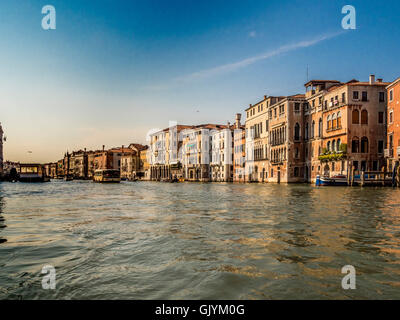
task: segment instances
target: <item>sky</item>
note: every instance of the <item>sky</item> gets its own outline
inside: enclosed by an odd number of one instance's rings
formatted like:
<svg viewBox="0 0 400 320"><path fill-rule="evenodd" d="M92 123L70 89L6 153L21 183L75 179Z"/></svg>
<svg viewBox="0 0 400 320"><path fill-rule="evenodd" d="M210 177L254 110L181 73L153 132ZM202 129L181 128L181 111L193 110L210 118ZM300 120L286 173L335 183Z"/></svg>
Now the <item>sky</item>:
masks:
<svg viewBox="0 0 400 320"><path fill-rule="evenodd" d="M0 121L7 137L4 147L4 156L6 160L26 162L49 162L61 159L66 150L109 148L134 143L146 143L146 135L151 129L168 127L169 121L176 121L181 124L219 123L233 122L236 113L243 113L249 104L258 102L265 95L290 95L303 92L306 79L367 80L370 73L389 82L400 76L399 64L400 46L400 0L378 1L367 0L349 1L321 0L317 1L199 0L86 1L70 0L22 1L4 0L0 2ZM349 4L356 8L356 30L342 29L342 7ZM42 29L42 8L46 5L53 5L56 11L56 30Z"/></svg>

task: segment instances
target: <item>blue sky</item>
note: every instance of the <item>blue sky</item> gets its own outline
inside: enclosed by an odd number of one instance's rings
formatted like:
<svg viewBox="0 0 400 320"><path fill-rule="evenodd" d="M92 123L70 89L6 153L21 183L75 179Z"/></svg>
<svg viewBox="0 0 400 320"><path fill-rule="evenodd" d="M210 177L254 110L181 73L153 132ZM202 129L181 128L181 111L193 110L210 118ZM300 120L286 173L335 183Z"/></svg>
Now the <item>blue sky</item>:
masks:
<svg viewBox="0 0 400 320"><path fill-rule="evenodd" d="M0 77L0 119L6 132L5 158L11 160L44 162L58 160L67 149L112 147L133 142L144 142L149 129L166 127L171 119L183 124L218 123L233 121L235 113L244 111L248 104L257 102L264 95L287 95L304 92L307 64L309 68L309 78L347 80L353 79L366 80L371 73L389 82L400 76L398 61L400 49L400 2L396 0L378 2L374 1L335 1L331 0L309 1L239 1L235 0L193 1L186 0L98 1L19 1L3 0L0 5L1 72ZM357 13L357 30L346 30L341 29L342 7L347 4L354 5ZM56 8L57 29L44 31L41 27L42 6L52 4Z"/></svg>

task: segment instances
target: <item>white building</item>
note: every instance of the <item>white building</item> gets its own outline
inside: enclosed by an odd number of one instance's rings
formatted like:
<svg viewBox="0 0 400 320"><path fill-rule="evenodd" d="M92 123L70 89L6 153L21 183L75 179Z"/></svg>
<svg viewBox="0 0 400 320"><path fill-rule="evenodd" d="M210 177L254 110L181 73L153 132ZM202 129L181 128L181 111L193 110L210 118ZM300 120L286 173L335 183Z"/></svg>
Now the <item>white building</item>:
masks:
<svg viewBox="0 0 400 320"><path fill-rule="evenodd" d="M210 171L210 175L211 181L225 182L229 182L233 181L233 151L234 147L233 142L233 136L234 132L233 128L228 124L225 129L211 131L211 152Z"/></svg>

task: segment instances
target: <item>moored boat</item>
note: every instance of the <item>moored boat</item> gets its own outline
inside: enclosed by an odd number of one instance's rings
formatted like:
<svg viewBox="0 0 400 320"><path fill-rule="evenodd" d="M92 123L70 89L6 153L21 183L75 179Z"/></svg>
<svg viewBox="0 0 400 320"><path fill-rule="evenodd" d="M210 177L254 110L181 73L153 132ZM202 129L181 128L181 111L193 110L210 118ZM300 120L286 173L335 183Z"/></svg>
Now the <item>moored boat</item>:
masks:
<svg viewBox="0 0 400 320"><path fill-rule="evenodd" d="M49 182L50 178L46 176L44 168L44 166L39 164L20 164L19 169L19 179L17 179L21 182Z"/></svg>
<svg viewBox="0 0 400 320"><path fill-rule="evenodd" d="M120 183L121 179L119 170L105 169L99 169L101 170L96 170L94 174L93 179L94 182L107 183Z"/></svg>

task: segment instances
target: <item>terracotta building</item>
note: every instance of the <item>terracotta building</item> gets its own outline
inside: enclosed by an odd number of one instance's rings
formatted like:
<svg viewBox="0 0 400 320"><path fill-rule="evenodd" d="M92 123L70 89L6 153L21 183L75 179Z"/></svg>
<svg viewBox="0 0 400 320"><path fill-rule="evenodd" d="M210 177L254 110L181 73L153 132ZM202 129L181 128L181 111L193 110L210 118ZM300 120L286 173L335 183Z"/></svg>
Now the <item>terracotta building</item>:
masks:
<svg viewBox="0 0 400 320"><path fill-rule="evenodd" d="M384 148L386 137L385 115L387 98L385 89L388 84L379 79L375 81L375 76L371 75L368 82L361 82L357 80L352 80L348 82L330 87L324 95L324 104L322 114L322 144L318 150L318 158L322 166L315 173L329 176L336 175L346 175L354 169L358 174L362 171L379 171L385 166L384 155ZM313 158L316 159L315 149Z"/></svg>
<svg viewBox="0 0 400 320"><path fill-rule="evenodd" d="M387 95L388 99L387 110L387 149L385 150L385 154L387 161L388 168L391 172L393 170L395 165L400 159L400 94L400 78L399 78L387 86Z"/></svg>

